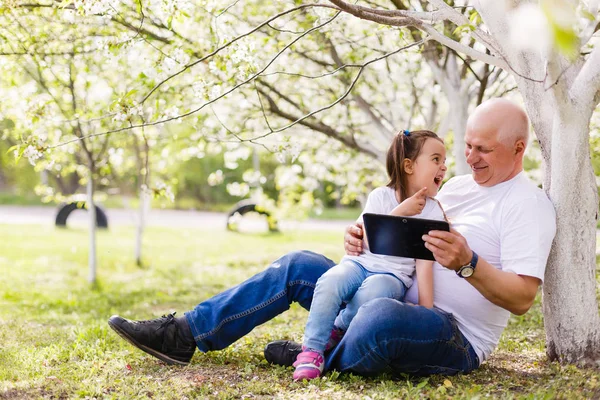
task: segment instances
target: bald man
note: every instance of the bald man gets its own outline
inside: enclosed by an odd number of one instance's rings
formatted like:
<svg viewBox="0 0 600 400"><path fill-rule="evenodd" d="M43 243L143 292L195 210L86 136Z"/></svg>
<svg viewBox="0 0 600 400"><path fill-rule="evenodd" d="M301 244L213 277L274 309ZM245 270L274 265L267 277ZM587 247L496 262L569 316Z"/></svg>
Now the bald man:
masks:
<svg viewBox="0 0 600 400"><path fill-rule="evenodd" d="M434 265L434 308L427 308L389 299L377 299L363 305L339 343L326 357L326 368L369 375L387 372L419 375L467 373L479 366L495 348L511 313L521 315L530 308L543 277L547 259L555 232L555 212L546 195L524 175L522 163L528 135L528 121L523 109L506 100L496 99L481 104L469 118L465 136L467 161L473 174L451 178L437 195L451 224L451 232L431 231L423 239L436 258ZM204 301L180 318L170 315L147 321L131 321L114 315L108 324L121 336L142 350L166 362L185 365L191 360L196 347L203 352L225 348L259 325L287 310L293 301L309 309L317 279L336 263L323 256L308 252L293 252L275 261L265 270L239 285ZM264 357L277 364L290 365L301 350L300 345L286 340L268 344ZM362 253L362 225L348 227L345 237L345 249L348 254ZM407 302L418 303L417 285L413 284L406 296Z"/></svg>

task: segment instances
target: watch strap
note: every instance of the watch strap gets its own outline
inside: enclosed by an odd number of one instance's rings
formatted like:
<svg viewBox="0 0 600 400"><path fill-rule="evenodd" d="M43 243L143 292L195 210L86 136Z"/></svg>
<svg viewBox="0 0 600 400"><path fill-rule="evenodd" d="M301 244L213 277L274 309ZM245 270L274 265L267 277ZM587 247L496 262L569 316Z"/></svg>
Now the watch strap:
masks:
<svg viewBox="0 0 600 400"><path fill-rule="evenodd" d="M475 270L476 266L478 262L478 257L477 253L473 251L473 255L472 258L469 263L460 267L456 272L456 273L459 277L464 278L472 276ZM466 276L463 276L463 271L468 269L473 271L472 272Z"/></svg>

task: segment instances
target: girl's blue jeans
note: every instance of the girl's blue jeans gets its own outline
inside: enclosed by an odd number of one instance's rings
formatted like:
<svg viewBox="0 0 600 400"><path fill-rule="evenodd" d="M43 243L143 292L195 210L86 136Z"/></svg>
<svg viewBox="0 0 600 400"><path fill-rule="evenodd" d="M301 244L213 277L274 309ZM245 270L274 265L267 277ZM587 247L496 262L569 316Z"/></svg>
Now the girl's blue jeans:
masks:
<svg viewBox="0 0 600 400"><path fill-rule="evenodd" d="M357 262L350 260L344 260L339 264L333 267L324 273L317 282L304 335L304 346L309 349L324 353L331 331L335 327L346 331L361 306L371 300L382 297L393 298L399 300L403 300L406 290L404 283L394 275L370 272ZM346 307L340 311L342 303L346 303Z"/></svg>
<svg viewBox="0 0 600 400"><path fill-rule="evenodd" d="M364 375L372 375L384 372L424 375L439 373L448 375L470 371L478 367L479 361L471 345L460 332L452 315L439 310L410 305L389 298L378 298L361 306L340 343L326 358L326 369L352 372ZM304 251L289 253L272 263L268 268L244 282L201 303L193 310L185 314L199 349L204 352L223 349L248 333L254 328L287 310L292 302L297 302L306 309L310 308L316 283L321 275L334 266L334 262L321 255Z"/></svg>

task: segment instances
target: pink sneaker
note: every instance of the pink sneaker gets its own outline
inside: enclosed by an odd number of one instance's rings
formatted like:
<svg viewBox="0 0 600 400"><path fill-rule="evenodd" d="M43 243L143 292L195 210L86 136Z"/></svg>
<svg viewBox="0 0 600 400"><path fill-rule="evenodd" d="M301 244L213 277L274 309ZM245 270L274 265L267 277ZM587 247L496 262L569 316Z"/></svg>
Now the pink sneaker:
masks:
<svg viewBox="0 0 600 400"><path fill-rule="evenodd" d="M330 335L328 342L326 345L325 350L326 352L336 347L342 339L345 333L346 332L336 327L334 327L331 332Z"/></svg>
<svg viewBox="0 0 600 400"><path fill-rule="evenodd" d="M294 381L307 380L311 380L320 377L324 368L324 359L321 353L314 351L309 351L305 349L297 356L296 362L292 365L296 368L293 377Z"/></svg>

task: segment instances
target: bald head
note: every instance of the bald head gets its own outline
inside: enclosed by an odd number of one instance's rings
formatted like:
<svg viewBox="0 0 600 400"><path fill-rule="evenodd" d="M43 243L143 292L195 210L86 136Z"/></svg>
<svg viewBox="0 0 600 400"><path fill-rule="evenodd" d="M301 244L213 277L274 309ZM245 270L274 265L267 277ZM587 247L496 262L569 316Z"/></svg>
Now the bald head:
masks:
<svg viewBox="0 0 600 400"><path fill-rule="evenodd" d="M497 139L506 146L512 147L516 141L523 140L526 146L529 136L529 120L524 110L516 104L508 100L501 98L494 98L486 101L480 104L471 115L467 122L467 126L474 130L488 132L494 131L498 134Z"/></svg>
<svg viewBox="0 0 600 400"><path fill-rule="evenodd" d="M528 137L529 129L528 119L523 109L510 101L503 99L491 99L478 106L468 119L465 134L465 154L467 162L471 167L473 177L476 183L482 186L490 187L513 178L523 170L523 159Z"/></svg>

